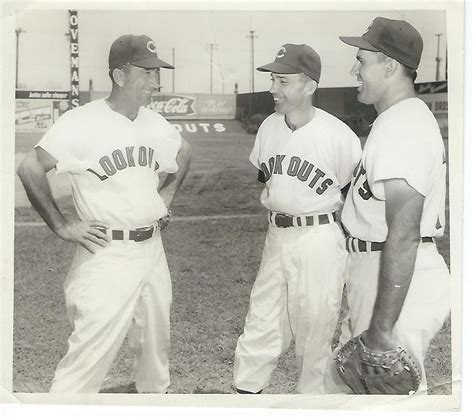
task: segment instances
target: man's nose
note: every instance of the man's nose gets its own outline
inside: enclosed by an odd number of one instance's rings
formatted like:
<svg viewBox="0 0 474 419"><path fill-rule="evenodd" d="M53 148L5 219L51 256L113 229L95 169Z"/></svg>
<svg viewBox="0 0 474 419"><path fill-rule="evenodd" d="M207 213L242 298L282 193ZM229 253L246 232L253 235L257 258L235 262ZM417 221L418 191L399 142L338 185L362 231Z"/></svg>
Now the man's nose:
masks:
<svg viewBox="0 0 474 419"><path fill-rule="evenodd" d="M350 71L350 75L354 77L357 77L359 73L359 66L360 66L359 62L356 61L352 67Z"/></svg>
<svg viewBox="0 0 474 419"><path fill-rule="evenodd" d="M270 86L269 92L273 94L277 92L278 91L278 87L276 81L272 81L271 88Z"/></svg>
<svg viewBox="0 0 474 419"><path fill-rule="evenodd" d="M159 70L157 69L150 73L149 82L150 86L154 89L157 89L159 86Z"/></svg>

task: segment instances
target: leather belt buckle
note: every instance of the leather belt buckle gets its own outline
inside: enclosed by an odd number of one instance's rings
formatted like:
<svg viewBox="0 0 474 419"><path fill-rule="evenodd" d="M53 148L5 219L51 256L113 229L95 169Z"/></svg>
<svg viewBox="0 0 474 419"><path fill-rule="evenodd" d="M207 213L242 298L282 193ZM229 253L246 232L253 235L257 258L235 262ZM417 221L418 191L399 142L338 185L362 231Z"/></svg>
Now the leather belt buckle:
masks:
<svg viewBox="0 0 474 419"><path fill-rule="evenodd" d="M277 227L287 228L288 227L292 227L293 225L293 221L292 217L286 215L281 213L276 213L275 216L275 223Z"/></svg>
<svg viewBox="0 0 474 419"><path fill-rule="evenodd" d="M148 227L138 228L135 230L130 232L130 239L135 241L136 242L141 242L145 240L146 240L152 236L154 231L154 227L152 226L153 227Z"/></svg>

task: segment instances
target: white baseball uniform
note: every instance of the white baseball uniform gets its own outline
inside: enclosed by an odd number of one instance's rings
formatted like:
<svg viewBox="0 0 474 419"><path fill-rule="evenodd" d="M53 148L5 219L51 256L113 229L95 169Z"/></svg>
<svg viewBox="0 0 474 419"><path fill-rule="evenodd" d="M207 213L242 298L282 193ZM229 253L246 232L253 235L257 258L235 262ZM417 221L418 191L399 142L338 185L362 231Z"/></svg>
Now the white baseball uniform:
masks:
<svg viewBox="0 0 474 419"><path fill-rule="evenodd" d="M251 293L249 310L246 319L244 332L239 338L235 352L234 383L239 390L257 393L269 384L271 374L277 364L279 356L286 351L294 338L299 375L297 391L301 393L323 393L323 372L331 353L331 343L339 315L346 255L343 235L339 225L335 223L332 213L342 207L341 189L349 183L353 169L361 157L360 140L344 123L321 109L315 108L314 119L294 132L287 126L284 115L274 113L263 122L258 132L250 160L265 176L265 187L261 195L261 202L269 211L269 226L260 267ZM283 228L277 226L276 212L293 216L294 227Z"/></svg>
<svg viewBox="0 0 474 419"><path fill-rule="evenodd" d="M132 121L111 109L104 100L97 100L68 112L60 118L37 144L58 160L56 171L68 173L72 184L73 198L78 215L83 220L98 220L109 223L111 229L106 232L114 238L105 248L95 244L96 253L92 254L78 245L72 264L64 285L67 313L73 330L69 340L68 352L58 365L50 392L98 392L115 356L127 333L136 357L135 370L136 386L139 392L165 392L170 383L168 363L169 341L169 319L171 299L171 281L157 221L168 212L157 191L159 183L158 172L174 172L178 169L176 157L181 144L181 136L162 116L144 107L140 108L136 119ZM142 241L134 241L136 228L156 225L151 237Z"/></svg>
<svg viewBox="0 0 474 419"><path fill-rule="evenodd" d="M385 215L385 195L383 181L390 179L403 179L425 197L420 227L421 237L434 238L442 236L445 222L446 168L444 145L437 122L425 104L419 98L410 98L397 103L379 115L375 121L364 148L361 161L354 172L350 189L342 212L342 222L350 237L368 242L385 242L388 230ZM394 329L397 341L417 359L422 371L422 382L418 391L426 391L426 377L423 363L430 341L441 328L450 310L449 271L434 242L420 241L412 281L399 318ZM377 291L380 264L382 251L361 251L359 241L348 238L350 252L347 265L347 294L349 309L342 326L341 345L350 338L358 335L369 327ZM338 389L347 392L347 386Z"/></svg>

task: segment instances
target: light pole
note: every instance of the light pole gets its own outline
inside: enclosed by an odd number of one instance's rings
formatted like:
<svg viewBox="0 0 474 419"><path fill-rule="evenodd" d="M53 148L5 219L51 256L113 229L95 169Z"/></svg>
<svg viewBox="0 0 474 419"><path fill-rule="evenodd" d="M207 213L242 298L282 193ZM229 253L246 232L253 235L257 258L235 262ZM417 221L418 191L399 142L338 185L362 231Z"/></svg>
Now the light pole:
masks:
<svg viewBox="0 0 474 419"><path fill-rule="evenodd" d="M251 91L253 94L254 90L254 40L257 36L255 34L255 30L250 30L250 35L246 37L249 37L251 42Z"/></svg>
<svg viewBox="0 0 474 419"><path fill-rule="evenodd" d="M15 88L18 89L18 84L19 64L19 37L22 32L26 32L21 28L17 28L15 29L16 39L16 73L15 84Z"/></svg>
<svg viewBox="0 0 474 419"><path fill-rule="evenodd" d="M211 43L209 44L210 46L210 92L212 95L213 87L213 52L217 45L215 43Z"/></svg>
<svg viewBox="0 0 474 419"><path fill-rule="evenodd" d="M172 73L172 91L174 94L175 90L175 68L173 68ZM172 66L175 67L175 48L172 48Z"/></svg>
<svg viewBox="0 0 474 419"><path fill-rule="evenodd" d="M441 58L439 55L440 40L440 36L441 38L442 34L435 34L435 35L437 38L437 54L435 59L436 61L436 73L435 80L438 81L440 80L439 71L440 66Z"/></svg>
<svg viewBox="0 0 474 419"><path fill-rule="evenodd" d="M448 53L447 44L446 47L446 53L445 70L445 79L448 80Z"/></svg>

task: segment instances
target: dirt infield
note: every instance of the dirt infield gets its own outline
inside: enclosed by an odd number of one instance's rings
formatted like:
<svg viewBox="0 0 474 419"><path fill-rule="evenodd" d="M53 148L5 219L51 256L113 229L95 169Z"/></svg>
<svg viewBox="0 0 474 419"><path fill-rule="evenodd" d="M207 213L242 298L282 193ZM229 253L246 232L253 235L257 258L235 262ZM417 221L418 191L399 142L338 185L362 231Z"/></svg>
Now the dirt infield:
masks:
<svg viewBox="0 0 474 419"><path fill-rule="evenodd" d="M258 201L261 187L256 180L256 171L247 160L255 137L247 135L229 135L213 138L203 136L188 137L193 149L193 158L189 174L173 204L175 220L162 234L173 281L173 302L171 318L171 393L233 393L232 382L233 353L237 339L243 328L251 288L258 268L267 225L265 212ZM57 364L67 349L67 338L70 332L65 313L62 284L72 257L73 245L61 241L42 224L38 215L29 206L19 206L15 211L14 356L14 392L44 392L48 390ZM433 342L426 359L431 394L451 394L451 366L450 325L449 320ZM103 386L103 392L134 392L132 370L132 354L126 343L121 349ZM294 393L296 378L294 353L292 349L281 359L267 393ZM37 139L20 135L17 139L17 153L25 153ZM449 228L446 235L439 243L440 250L449 264ZM71 217L75 216L69 197L59 198L60 207Z"/></svg>

